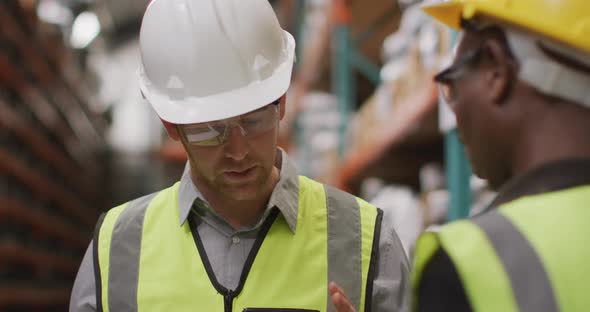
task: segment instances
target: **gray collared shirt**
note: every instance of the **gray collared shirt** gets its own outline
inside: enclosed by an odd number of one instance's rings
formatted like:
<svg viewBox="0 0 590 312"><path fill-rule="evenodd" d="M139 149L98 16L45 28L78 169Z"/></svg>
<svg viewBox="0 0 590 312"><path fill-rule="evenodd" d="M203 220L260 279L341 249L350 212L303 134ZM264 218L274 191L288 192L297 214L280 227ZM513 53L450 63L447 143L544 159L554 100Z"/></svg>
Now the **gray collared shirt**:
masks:
<svg viewBox="0 0 590 312"><path fill-rule="evenodd" d="M260 220L251 226L246 226L236 230L212 209L192 182L188 162L185 168L179 187L179 223L183 224L189 217L196 218L197 229L203 243L208 258L218 282L228 289L235 289L239 282L241 272L260 227L269 214L271 207L277 207L292 231L296 232L298 203L298 178L297 171L285 152L281 150L276 165L280 170L280 179L273 191L265 212ZM393 228L391 218L383 217L380 238L378 264L375 274L372 303L373 311L409 311L409 265L402 245ZM79 312L96 311L96 295L92 245L92 241L81 263L72 291L69 312Z"/></svg>

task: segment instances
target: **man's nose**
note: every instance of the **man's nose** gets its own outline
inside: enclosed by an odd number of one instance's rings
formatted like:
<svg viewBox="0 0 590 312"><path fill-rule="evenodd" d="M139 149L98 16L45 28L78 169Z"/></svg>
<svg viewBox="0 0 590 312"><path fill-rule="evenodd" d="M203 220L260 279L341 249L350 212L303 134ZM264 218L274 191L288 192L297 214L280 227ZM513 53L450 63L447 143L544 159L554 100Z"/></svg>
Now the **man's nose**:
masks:
<svg viewBox="0 0 590 312"><path fill-rule="evenodd" d="M249 147L248 140L246 136L246 131L238 124L228 125L224 146L225 152L225 156L232 159L237 160L242 160L247 156L249 151Z"/></svg>

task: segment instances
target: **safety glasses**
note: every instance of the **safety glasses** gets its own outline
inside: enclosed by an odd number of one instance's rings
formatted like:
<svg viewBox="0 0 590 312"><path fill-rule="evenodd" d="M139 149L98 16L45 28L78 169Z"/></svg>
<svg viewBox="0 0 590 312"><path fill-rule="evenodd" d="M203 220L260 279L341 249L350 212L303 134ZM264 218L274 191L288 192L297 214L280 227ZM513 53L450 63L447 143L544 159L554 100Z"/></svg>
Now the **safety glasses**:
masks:
<svg viewBox="0 0 590 312"><path fill-rule="evenodd" d="M457 60L450 66L434 76L434 81L438 83L439 89L439 93L453 109L456 97L456 81L468 73L468 68L478 61L483 54L485 50L483 45L481 45L473 50L464 54L461 58ZM495 31L503 31L498 25L487 25L478 23L476 20L463 20L461 22L461 28L470 32L483 34L484 32ZM512 54L508 48L507 50L508 54L512 56Z"/></svg>
<svg viewBox="0 0 590 312"><path fill-rule="evenodd" d="M450 66L434 76L434 81L438 83L440 93L445 101L451 105L454 103L455 95L454 81L464 76L467 72L467 68L479 59L482 51L481 47L478 48L467 53L459 59L457 60Z"/></svg>
<svg viewBox="0 0 590 312"><path fill-rule="evenodd" d="M237 127L242 135L249 138L262 134L274 128L279 115L279 105L280 100L276 101L257 110L232 118L210 122L185 125L180 126L181 132L189 144L197 146L218 146L224 144L228 133L231 127Z"/></svg>

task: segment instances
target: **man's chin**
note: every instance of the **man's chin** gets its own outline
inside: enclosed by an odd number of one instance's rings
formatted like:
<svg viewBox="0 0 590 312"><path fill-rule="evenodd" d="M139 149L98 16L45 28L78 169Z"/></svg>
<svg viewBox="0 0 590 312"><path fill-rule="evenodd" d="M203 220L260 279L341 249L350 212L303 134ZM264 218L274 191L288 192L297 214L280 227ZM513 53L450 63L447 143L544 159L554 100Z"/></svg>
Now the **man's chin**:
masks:
<svg viewBox="0 0 590 312"><path fill-rule="evenodd" d="M222 189L222 193L227 197L233 200L238 201L247 201L256 199L260 190L260 184L256 183L247 183L249 184L235 185L224 185Z"/></svg>
<svg viewBox="0 0 590 312"><path fill-rule="evenodd" d="M258 199L265 190L265 185L268 185L268 176L263 175L258 172L257 171L255 176L251 176L247 179L223 179L218 180L218 189L226 198L238 201L249 201Z"/></svg>

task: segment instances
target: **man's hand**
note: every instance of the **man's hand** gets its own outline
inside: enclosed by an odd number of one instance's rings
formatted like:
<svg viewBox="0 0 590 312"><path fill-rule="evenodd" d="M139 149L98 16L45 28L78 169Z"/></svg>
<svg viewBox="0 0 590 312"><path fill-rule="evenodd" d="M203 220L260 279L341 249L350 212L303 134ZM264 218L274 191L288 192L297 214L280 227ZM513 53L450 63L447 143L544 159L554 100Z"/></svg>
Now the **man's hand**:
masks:
<svg viewBox="0 0 590 312"><path fill-rule="evenodd" d="M329 290L332 302L336 308L336 312L356 312L355 308L352 305L343 290L334 282L330 282L329 286Z"/></svg>

